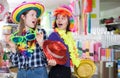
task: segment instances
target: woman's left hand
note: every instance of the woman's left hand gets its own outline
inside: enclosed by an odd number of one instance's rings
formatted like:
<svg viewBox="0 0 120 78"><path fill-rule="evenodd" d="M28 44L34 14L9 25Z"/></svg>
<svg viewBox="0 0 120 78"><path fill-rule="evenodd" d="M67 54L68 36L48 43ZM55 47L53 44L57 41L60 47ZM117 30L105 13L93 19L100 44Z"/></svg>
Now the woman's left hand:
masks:
<svg viewBox="0 0 120 78"><path fill-rule="evenodd" d="M43 32L37 32L36 35L36 39L40 46L44 45L43 44L44 39L44 35Z"/></svg>

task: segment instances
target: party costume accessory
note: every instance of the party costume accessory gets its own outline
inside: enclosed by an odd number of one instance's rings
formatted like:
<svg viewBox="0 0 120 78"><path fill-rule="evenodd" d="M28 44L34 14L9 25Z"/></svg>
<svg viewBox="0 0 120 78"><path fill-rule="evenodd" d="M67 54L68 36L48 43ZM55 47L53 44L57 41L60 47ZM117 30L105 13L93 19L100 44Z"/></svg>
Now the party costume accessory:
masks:
<svg viewBox="0 0 120 78"><path fill-rule="evenodd" d="M12 42L16 44L17 46L18 51L24 56L27 57L31 56L31 53L33 53L36 47L36 30L30 29L28 30L30 31L23 31L21 36L17 36L17 33L20 31L16 31L16 32L12 34L10 38Z"/></svg>
<svg viewBox="0 0 120 78"><path fill-rule="evenodd" d="M75 40L72 38L72 33L71 32L67 32L67 34L65 30L62 30L58 28L55 29L55 30L60 36L64 41L65 43L68 47L68 49L70 53L70 57L72 61L72 62L77 68L79 66L80 62L80 60L77 47L76 46Z"/></svg>
<svg viewBox="0 0 120 78"><path fill-rule="evenodd" d="M10 39L16 44L21 44L19 43L23 42L24 38L26 41L30 41L35 40L36 36L36 31L35 31L32 29L28 30L30 31L30 33L25 35L26 36L16 36L16 34L20 31L17 31L11 35Z"/></svg>
<svg viewBox="0 0 120 78"><path fill-rule="evenodd" d="M54 11L54 14L55 18L58 14L67 15L69 17L70 21L70 30L74 28L74 19L72 15L72 11L70 7L65 5L63 5L61 6ZM53 23L54 26L55 22L55 20Z"/></svg>
<svg viewBox="0 0 120 78"><path fill-rule="evenodd" d="M46 40L43 44L43 50L45 51L43 51L48 59L52 59L56 60L57 64L61 64L61 65L66 63L67 58L66 57L66 52L67 50L63 43L62 43L59 41Z"/></svg>
<svg viewBox="0 0 120 78"><path fill-rule="evenodd" d="M96 66L94 62L92 60L88 59L82 59L80 65L76 68L75 69L75 73L78 77L79 78L91 78L93 74L94 74L96 70Z"/></svg>
<svg viewBox="0 0 120 78"><path fill-rule="evenodd" d="M23 2L22 4L15 8L13 12L12 13L12 18L15 23L19 23L20 21L20 17L22 14L23 13L30 10L35 10L37 13L37 18L38 18L43 14L44 10L44 6L41 4L37 2L30 2L26 3L28 2Z"/></svg>

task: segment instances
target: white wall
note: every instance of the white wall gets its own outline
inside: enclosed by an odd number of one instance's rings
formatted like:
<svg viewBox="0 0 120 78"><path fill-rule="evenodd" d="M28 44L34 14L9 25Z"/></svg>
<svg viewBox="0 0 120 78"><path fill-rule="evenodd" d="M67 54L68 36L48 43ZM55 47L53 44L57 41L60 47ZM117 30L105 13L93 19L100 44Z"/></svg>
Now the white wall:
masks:
<svg viewBox="0 0 120 78"><path fill-rule="evenodd" d="M5 24L6 26L5 21L0 21L0 40L3 40L4 38L4 37L2 33L2 28Z"/></svg>
<svg viewBox="0 0 120 78"><path fill-rule="evenodd" d="M100 14L100 18L107 18L112 17L116 17L120 16L120 7L117 7L117 8L104 11L101 11Z"/></svg>

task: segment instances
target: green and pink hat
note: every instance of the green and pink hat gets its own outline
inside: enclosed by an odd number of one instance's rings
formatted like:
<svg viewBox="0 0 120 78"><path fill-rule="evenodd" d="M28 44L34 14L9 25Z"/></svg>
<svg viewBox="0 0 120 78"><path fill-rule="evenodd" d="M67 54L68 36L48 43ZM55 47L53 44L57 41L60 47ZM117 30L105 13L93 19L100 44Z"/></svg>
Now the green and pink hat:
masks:
<svg viewBox="0 0 120 78"><path fill-rule="evenodd" d="M23 2L23 3L15 8L12 13L12 18L13 22L18 23L20 22L20 18L21 14L27 11L31 10L35 10L37 13L37 18L39 18L43 13L45 8L44 7L41 3L37 2Z"/></svg>

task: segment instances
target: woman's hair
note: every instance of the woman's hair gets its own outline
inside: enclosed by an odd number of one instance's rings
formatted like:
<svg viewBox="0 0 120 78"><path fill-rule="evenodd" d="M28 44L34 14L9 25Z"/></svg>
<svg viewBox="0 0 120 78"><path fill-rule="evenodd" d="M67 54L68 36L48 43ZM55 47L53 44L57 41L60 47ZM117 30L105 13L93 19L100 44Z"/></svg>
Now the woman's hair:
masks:
<svg viewBox="0 0 120 78"><path fill-rule="evenodd" d="M23 19L21 17L20 20L20 24L18 28L18 30L20 30L18 34L20 36L21 36L23 31L25 28L25 23ZM30 10L27 11L23 13L21 14L25 16L27 15L27 14ZM32 40L30 43L30 47L33 43L33 42ZM17 45L17 51L19 46L20 45ZM36 27L35 25L35 27L34 30Z"/></svg>
<svg viewBox="0 0 120 78"><path fill-rule="evenodd" d="M66 30L66 34L69 30L70 32L70 20L68 16L67 15L68 23ZM55 18L54 29L57 28L56 20L57 18L57 14Z"/></svg>
<svg viewBox="0 0 120 78"><path fill-rule="evenodd" d="M20 24L18 28L18 30L20 30L18 34L18 35L22 35L23 30L25 27L25 23L23 19L21 17L20 20ZM21 14L22 15L26 16L27 14L30 10L27 11ZM36 29L36 26L35 27Z"/></svg>
<svg viewBox="0 0 120 78"><path fill-rule="evenodd" d="M1 53L0 51L0 53L1 56L3 52L3 47L2 43L0 43L0 49L2 50L0 50L1 52L2 51Z"/></svg>
<svg viewBox="0 0 120 78"><path fill-rule="evenodd" d="M1 42L0 41L0 46L1 48L0 49L3 49L3 46Z"/></svg>

